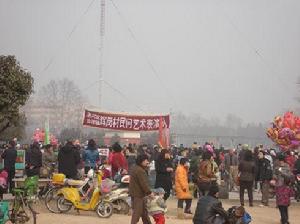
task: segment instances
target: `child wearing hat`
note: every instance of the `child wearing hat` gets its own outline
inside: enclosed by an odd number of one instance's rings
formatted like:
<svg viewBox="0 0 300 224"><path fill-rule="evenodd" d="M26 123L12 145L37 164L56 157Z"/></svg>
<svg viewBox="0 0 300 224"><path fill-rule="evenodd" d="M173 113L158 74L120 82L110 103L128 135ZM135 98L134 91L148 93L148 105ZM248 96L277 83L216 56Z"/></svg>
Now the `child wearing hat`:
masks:
<svg viewBox="0 0 300 224"><path fill-rule="evenodd" d="M163 188L158 188L151 191L153 192L155 196L151 198L148 199L147 204L148 213L152 216L156 224L165 224L165 219L164 215L167 210L167 207L164 200L164 196L165 192Z"/></svg>

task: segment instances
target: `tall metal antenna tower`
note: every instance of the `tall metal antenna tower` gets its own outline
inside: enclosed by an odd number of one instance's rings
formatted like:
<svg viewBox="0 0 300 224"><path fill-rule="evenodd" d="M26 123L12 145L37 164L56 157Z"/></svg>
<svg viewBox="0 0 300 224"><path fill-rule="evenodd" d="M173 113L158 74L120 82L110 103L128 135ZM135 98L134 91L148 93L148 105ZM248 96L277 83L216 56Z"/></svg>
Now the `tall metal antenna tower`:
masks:
<svg viewBox="0 0 300 224"><path fill-rule="evenodd" d="M103 57L104 43L105 25L105 0L100 0L101 4L100 13L100 35L99 54L99 92L99 99L98 103L99 108L102 108L102 99L103 73Z"/></svg>

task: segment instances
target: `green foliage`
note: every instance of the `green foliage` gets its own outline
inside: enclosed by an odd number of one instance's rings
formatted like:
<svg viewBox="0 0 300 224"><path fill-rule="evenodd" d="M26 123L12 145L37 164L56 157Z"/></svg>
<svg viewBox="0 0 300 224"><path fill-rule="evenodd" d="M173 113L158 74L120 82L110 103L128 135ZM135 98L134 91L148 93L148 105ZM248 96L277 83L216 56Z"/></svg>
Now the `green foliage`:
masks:
<svg viewBox="0 0 300 224"><path fill-rule="evenodd" d="M14 56L0 56L0 135L4 135L8 128L16 128L22 126L26 120L20 112L20 107L24 105L30 96L33 91L33 79L30 73L26 71L21 67L17 61Z"/></svg>

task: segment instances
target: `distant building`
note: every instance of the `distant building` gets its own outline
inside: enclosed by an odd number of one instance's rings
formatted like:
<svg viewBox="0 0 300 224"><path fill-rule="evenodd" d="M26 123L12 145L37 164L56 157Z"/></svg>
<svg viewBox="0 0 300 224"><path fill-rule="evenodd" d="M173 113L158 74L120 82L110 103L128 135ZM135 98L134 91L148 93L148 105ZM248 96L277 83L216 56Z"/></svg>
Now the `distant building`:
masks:
<svg viewBox="0 0 300 224"><path fill-rule="evenodd" d="M106 134L105 132L104 141L105 145L110 145L114 144L114 138L118 137L118 142L119 140L120 145L127 145L130 143L134 144L134 143L138 145L141 143L141 134L138 132L107 132Z"/></svg>

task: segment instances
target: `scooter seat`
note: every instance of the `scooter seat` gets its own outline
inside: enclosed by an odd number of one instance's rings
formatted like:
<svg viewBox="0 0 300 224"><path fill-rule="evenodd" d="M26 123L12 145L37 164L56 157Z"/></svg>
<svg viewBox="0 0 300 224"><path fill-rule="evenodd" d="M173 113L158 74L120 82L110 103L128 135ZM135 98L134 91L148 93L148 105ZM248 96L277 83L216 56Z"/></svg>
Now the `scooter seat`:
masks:
<svg viewBox="0 0 300 224"><path fill-rule="evenodd" d="M77 186L75 187L81 186L86 182L81 180L66 179L65 181L65 185L66 184L70 186Z"/></svg>

